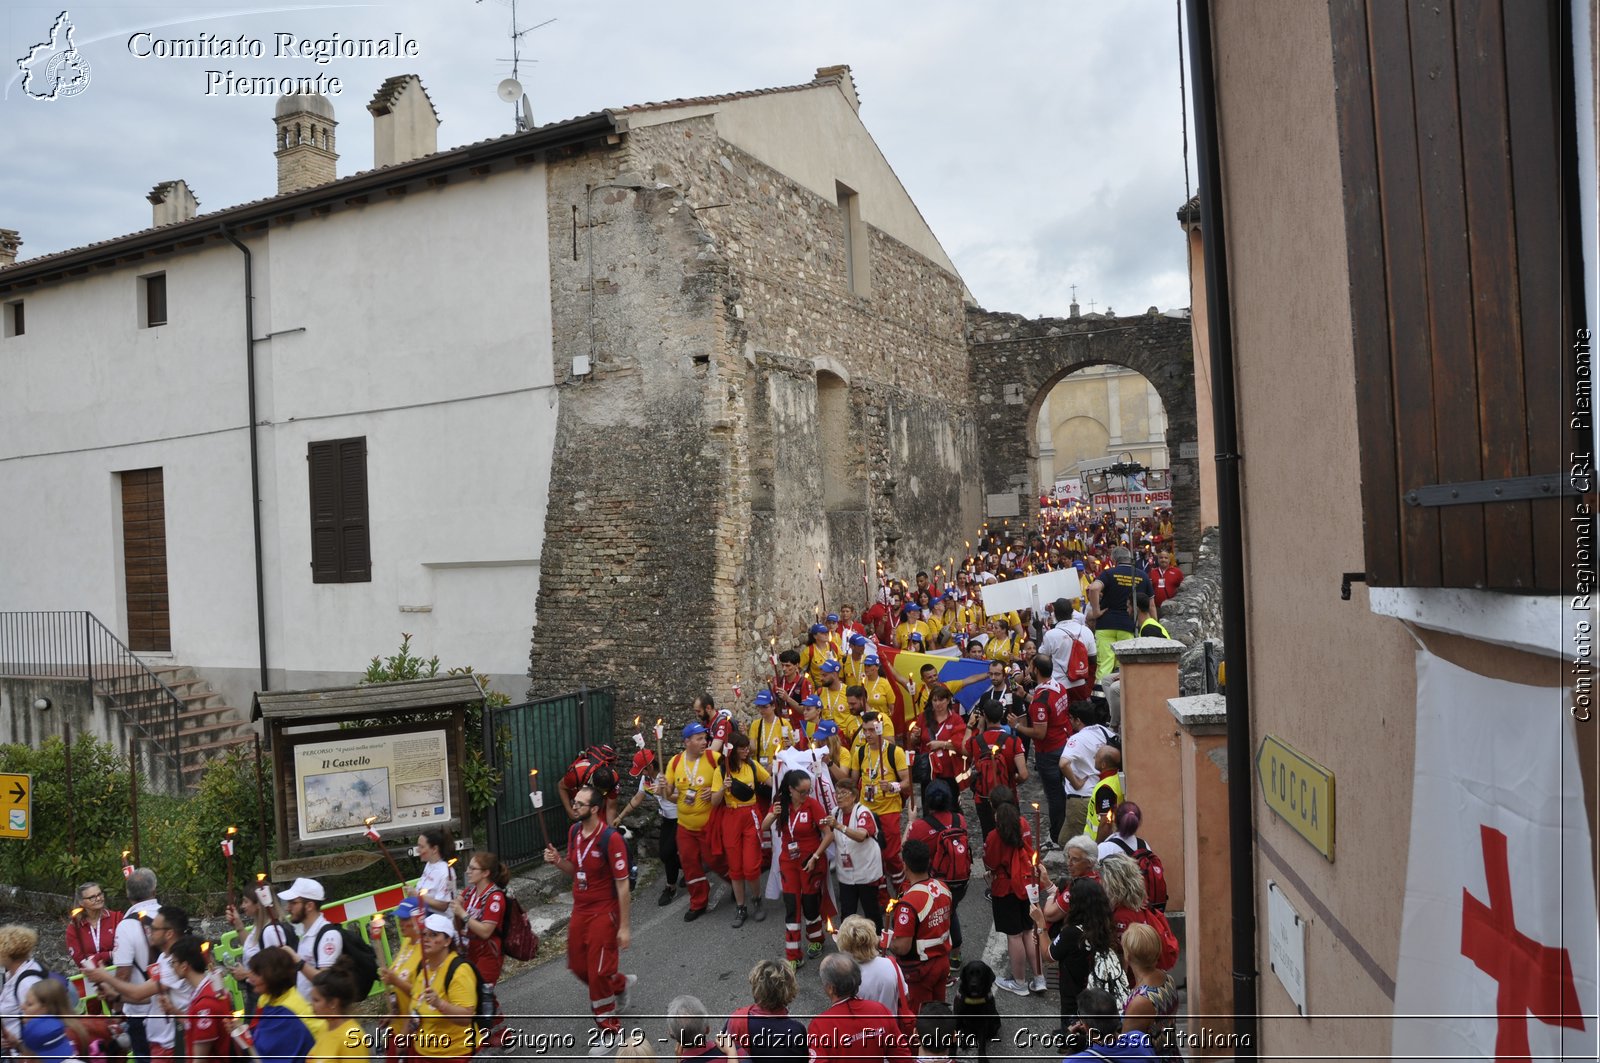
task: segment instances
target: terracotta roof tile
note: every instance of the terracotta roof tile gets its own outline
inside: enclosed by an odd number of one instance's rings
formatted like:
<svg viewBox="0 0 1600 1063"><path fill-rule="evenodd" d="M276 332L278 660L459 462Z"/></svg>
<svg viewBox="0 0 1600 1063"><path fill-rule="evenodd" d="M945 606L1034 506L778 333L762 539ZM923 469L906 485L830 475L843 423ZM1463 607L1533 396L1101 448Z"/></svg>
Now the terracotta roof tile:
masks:
<svg viewBox="0 0 1600 1063"><path fill-rule="evenodd" d="M800 84L773 87L722 94L644 103L611 109L613 113L620 114L697 106L806 90L839 83L843 75L831 75Z"/></svg>

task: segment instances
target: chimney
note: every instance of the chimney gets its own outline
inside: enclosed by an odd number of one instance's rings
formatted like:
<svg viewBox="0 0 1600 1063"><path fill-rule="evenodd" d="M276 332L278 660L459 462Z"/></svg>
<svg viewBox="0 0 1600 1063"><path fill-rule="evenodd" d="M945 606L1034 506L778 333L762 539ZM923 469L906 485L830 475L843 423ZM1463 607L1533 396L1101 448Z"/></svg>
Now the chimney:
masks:
<svg viewBox="0 0 1600 1063"><path fill-rule="evenodd" d="M157 227L193 219L197 214L199 202L183 179L159 183L146 197L153 206L153 225Z"/></svg>
<svg viewBox="0 0 1600 1063"><path fill-rule="evenodd" d="M17 258L19 249L22 243L19 232L15 230L0 228L0 268L14 264Z"/></svg>
<svg viewBox="0 0 1600 1063"><path fill-rule="evenodd" d="M374 148L374 167L382 167L405 162L435 153L437 149L437 129L440 123L435 107L417 75L407 74L388 78L380 87L367 107L373 118Z"/></svg>
<svg viewBox="0 0 1600 1063"><path fill-rule="evenodd" d="M335 129L337 125L332 104L322 94L293 94L280 97L275 108L275 156L278 162L278 194L332 182L336 176Z"/></svg>
<svg viewBox="0 0 1600 1063"><path fill-rule="evenodd" d="M836 81L840 90L853 110L859 113L860 104L850 67L843 64L817 68L815 80L822 81L831 79Z"/></svg>

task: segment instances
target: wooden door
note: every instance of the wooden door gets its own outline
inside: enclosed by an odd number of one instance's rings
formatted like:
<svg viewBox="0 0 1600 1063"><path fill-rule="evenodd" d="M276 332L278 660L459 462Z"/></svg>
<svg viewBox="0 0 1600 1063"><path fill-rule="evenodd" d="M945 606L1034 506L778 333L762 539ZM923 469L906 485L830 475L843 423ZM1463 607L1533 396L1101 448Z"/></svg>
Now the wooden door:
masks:
<svg viewBox="0 0 1600 1063"><path fill-rule="evenodd" d="M167 651L171 650L164 520L163 469L156 468L121 472L122 517L128 644L133 651Z"/></svg>

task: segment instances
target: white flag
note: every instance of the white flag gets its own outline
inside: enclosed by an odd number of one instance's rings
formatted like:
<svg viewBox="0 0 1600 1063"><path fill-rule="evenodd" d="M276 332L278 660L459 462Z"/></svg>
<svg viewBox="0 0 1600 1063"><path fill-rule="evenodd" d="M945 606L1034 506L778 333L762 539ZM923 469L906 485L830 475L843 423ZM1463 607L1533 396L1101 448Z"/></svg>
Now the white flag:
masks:
<svg viewBox="0 0 1600 1063"><path fill-rule="evenodd" d="M1592 845L1579 770L1576 732L1564 691L1485 678L1419 650L1415 768L1408 871L1394 1009L1393 1053L1396 1059L1593 1059L1596 1051L1597 925Z"/></svg>

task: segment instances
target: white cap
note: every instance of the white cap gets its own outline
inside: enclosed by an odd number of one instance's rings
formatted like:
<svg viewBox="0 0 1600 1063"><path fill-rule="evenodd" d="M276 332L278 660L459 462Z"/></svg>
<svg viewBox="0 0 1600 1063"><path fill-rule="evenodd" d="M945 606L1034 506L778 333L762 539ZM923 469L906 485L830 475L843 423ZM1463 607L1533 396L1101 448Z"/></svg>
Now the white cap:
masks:
<svg viewBox="0 0 1600 1063"><path fill-rule="evenodd" d="M424 921L424 928L435 933L447 934L455 937L455 925L451 918L441 913L428 914Z"/></svg>
<svg viewBox="0 0 1600 1063"><path fill-rule="evenodd" d="M304 877L295 879L290 888L280 893L279 898L284 901L289 901L299 899L308 899L320 902L326 898L323 886L316 880Z"/></svg>

